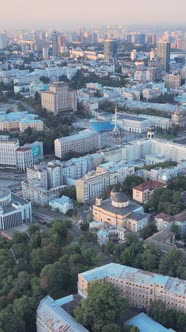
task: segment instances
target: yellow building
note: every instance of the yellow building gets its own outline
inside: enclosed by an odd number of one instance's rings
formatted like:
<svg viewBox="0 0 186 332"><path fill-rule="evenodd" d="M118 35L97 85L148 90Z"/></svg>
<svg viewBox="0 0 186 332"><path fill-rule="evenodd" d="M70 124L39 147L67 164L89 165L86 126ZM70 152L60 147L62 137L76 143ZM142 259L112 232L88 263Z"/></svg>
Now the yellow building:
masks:
<svg viewBox="0 0 186 332"><path fill-rule="evenodd" d="M149 219L148 215L143 213L143 208L138 203L130 202L128 197L124 193L120 192L114 192L114 189L111 193L111 198L103 201L102 199L98 198L93 206L93 219L97 222L103 222L107 223L112 226L118 228L118 227L125 228L133 232L137 232L144 228L148 223Z"/></svg>
<svg viewBox="0 0 186 332"><path fill-rule="evenodd" d="M75 112L77 109L77 99L76 92L73 90L69 89L66 83L62 82L55 82L50 85L50 90L41 93L41 103L42 107L46 109L47 111L52 112L57 115L59 112L68 112L70 111Z"/></svg>
<svg viewBox="0 0 186 332"><path fill-rule="evenodd" d="M164 302L167 308L173 308L180 311L186 312L186 281L180 279L162 275L155 273L114 263L112 263L78 274L78 292L82 297L87 298L88 288L91 283L95 281L99 281L103 283L108 282L119 288L121 296L127 299L130 306L138 308L148 309L151 302L155 300L160 300Z"/></svg>

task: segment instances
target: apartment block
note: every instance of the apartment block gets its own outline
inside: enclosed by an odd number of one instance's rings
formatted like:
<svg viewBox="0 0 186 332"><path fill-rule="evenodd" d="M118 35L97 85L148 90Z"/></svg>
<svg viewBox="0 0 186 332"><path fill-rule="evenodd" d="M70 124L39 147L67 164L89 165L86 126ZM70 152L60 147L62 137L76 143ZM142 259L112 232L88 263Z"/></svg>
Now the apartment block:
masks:
<svg viewBox="0 0 186 332"><path fill-rule="evenodd" d="M99 281L103 283L110 282L120 290L121 296L127 299L130 306L143 309L148 309L152 301L159 300L163 301L167 308L172 308L181 311L186 312L186 281L180 279L154 273L135 268L113 263L112 263L78 274L78 292L82 297L87 298L88 288L91 283L95 281Z"/></svg>
<svg viewBox="0 0 186 332"><path fill-rule="evenodd" d="M175 74L169 74L165 76L164 79L166 88L171 89L176 89L180 88L181 84L181 75L179 74L173 75Z"/></svg>
<svg viewBox="0 0 186 332"><path fill-rule="evenodd" d="M0 139L0 165L12 166L16 167L16 151L19 147L19 143L18 139L10 139L9 136L2 136L1 134Z"/></svg>
<svg viewBox="0 0 186 332"><path fill-rule="evenodd" d="M176 142L169 141L153 138L147 139L142 139L131 142L120 147L107 149L101 151L101 155L108 161L118 161L122 159L127 162L131 162L135 160L145 159L145 156L149 155L159 156L163 156L166 160L170 160L178 162L186 160L186 146L182 144L174 143Z"/></svg>
<svg viewBox="0 0 186 332"><path fill-rule="evenodd" d="M49 189L44 189L44 188L40 186L39 182L36 179L35 181L33 180L32 182L24 181L22 183L22 192L23 198L30 201L34 204L41 206L47 206L49 201L55 198L57 198L59 197L62 190L65 186L62 185L58 187Z"/></svg>
<svg viewBox="0 0 186 332"><path fill-rule="evenodd" d="M69 89L66 83L62 82L55 82L50 85L50 90L45 92L41 92L41 103L42 107L46 109L46 110L55 114L57 114L63 112L73 112L77 111L77 102L76 91Z"/></svg>
<svg viewBox="0 0 186 332"><path fill-rule="evenodd" d="M110 176L110 185L115 185L119 183L123 183L123 182L128 175L130 175L134 174L135 170L135 168L138 164L140 168L141 162L127 163L123 161L115 162L109 161L111 162L107 162L100 165L96 168L97 171L106 170L109 172Z"/></svg>
<svg viewBox="0 0 186 332"><path fill-rule="evenodd" d="M100 135L97 133L93 131L89 130L84 130L86 131L83 131L78 134L59 138L54 141L55 151L55 156L58 158L63 159L67 153L71 152L75 152L81 154L85 154L91 152L97 151L100 147Z"/></svg>
<svg viewBox="0 0 186 332"><path fill-rule="evenodd" d="M99 172L93 171L88 173L83 177L80 179L76 180L76 197L78 202L82 202L83 203L88 202L92 202L98 196L102 194L109 188L110 184L110 178L109 173L110 172L103 170Z"/></svg>
<svg viewBox="0 0 186 332"><path fill-rule="evenodd" d="M143 203L148 200L151 195L155 189L159 188L163 186L163 183L156 181L150 180L137 186L132 189L133 191L133 198L134 200L140 202L138 203Z"/></svg>
<svg viewBox="0 0 186 332"><path fill-rule="evenodd" d="M27 167L31 167L33 164L33 157L31 148L23 147L19 147L16 151L16 163L17 169L23 170L25 171Z"/></svg>

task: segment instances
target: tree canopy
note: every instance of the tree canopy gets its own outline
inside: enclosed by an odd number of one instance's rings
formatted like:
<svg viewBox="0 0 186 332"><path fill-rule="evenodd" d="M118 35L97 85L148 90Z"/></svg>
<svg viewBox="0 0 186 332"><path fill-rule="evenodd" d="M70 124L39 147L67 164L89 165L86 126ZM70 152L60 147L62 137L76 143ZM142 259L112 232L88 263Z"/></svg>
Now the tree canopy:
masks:
<svg viewBox="0 0 186 332"><path fill-rule="evenodd" d="M107 327L111 324L114 329L113 331L120 331L120 327L117 323L121 313L122 315L126 311L128 306L126 300L121 297L118 288L109 283L105 283L103 284L99 282L93 282L88 289L88 298L82 300L80 306L75 309L75 318L85 326L93 332L102 332L106 331L106 325ZM109 326L109 330L111 331Z"/></svg>

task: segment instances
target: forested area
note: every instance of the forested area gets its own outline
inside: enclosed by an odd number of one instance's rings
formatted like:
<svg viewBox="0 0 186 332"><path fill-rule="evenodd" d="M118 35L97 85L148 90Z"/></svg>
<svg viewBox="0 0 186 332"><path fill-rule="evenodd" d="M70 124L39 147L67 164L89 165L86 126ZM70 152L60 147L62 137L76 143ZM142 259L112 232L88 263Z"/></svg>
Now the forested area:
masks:
<svg viewBox="0 0 186 332"><path fill-rule="evenodd" d="M95 266L99 261L99 256L90 247L89 242L89 238L79 239L79 244L72 244L72 237L70 231L71 224L67 221L55 220L46 230L45 232L41 233L37 225L30 225L28 233L16 233L11 242L0 237L0 263L1 267L0 272L0 332L35 332L35 321L36 309L40 300L47 294L51 295L54 299L76 292L77 277L78 273L89 269Z"/></svg>

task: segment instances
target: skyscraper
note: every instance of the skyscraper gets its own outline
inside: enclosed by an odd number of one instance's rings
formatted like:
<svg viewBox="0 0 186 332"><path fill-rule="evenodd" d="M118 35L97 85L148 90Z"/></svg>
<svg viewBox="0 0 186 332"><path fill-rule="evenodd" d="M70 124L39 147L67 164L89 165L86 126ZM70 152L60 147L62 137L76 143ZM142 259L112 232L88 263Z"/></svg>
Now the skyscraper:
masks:
<svg viewBox="0 0 186 332"><path fill-rule="evenodd" d="M167 72L169 72L170 68L169 64L170 62L170 43L166 42L159 41L157 44L157 57L158 57L160 61L160 65L161 65L163 70Z"/></svg>
<svg viewBox="0 0 186 332"><path fill-rule="evenodd" d="M117 54L117 40L111 39L113 40L110 39L106 40L105 39L104 46L104 58L106 62L109 62L110 58L115 58Z"/></svg>
<svg viewBox="0 0 186 332"><path fill-rule="evenodd" d="M58 35L56 31L55 30L52 34L52 54L53 56L57 56L58 54Z"/></svg>

